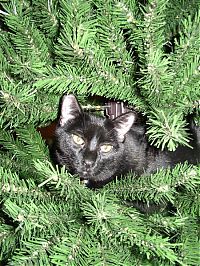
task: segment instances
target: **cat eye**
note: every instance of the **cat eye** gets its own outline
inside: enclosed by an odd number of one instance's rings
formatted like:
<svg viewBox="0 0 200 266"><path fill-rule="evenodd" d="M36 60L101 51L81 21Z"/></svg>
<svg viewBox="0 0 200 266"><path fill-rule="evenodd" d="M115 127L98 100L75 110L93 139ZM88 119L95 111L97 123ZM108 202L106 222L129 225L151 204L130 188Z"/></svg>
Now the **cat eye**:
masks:
<svg viewBox="0 0 200 266"><path fill-rule="evenodd" d="M106 153L110 152L112 150L113 146L109 144L105 144L100 146L100 151Z"/></svg>
<svg viewBox="0 0 200 266"><path fill-rule="evenodd" d="M75 143L79 145L83 145L85 143L83 138L82 138L79 136L75 134L72 134L72 138Z"/></svg>

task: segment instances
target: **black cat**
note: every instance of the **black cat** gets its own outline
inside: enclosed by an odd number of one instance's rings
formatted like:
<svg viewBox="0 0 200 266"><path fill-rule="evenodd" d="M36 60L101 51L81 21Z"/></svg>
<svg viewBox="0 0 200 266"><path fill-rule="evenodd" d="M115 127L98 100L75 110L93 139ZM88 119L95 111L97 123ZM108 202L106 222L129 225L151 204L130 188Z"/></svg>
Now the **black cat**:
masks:
<svg viewBox="0 0 200 266"><path fill-rule="evenodd" d="M186 147L179 147L175 152L163 151L155 148L148 144L145 133L145 126L137 123L137 114L131 111L121 115L112 120L83 112L74 95L64 95L61 106L61 116L55 132L55 140L51 150L52 158L55 163L59 165L65 165L68 170L73 174L78 174L88 187L101 187L110 181L116 176L127 174L131 169L137 176L146 173L151 173L161 168L172 167L177 163L187 161L194 164L200 163L200 140L196 138L200 136L200 129L196 128L193 132L193 139L189 145L193 145L193 149Z"/></svg>

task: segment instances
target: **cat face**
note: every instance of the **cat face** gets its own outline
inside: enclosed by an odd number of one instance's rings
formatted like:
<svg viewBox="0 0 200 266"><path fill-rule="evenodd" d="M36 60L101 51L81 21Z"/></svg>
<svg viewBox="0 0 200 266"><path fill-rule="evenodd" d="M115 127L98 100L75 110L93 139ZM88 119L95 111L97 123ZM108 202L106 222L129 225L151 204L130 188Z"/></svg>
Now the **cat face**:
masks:
<svg viewBox="0 0 200 266"><path fill-rule="evenodd" d="M57 163L60 165L65 165L72 174L78 174L83 181L90 187L96 187L101 186L110 181L119 171L122 164L124 152L124 147L123 143L126 134L130 129L135 120L135 114L131 112L122 115L113 120L95 116L82 111L80 106L76 99L73 95L64 95L61 107L61 114L59 124L56 130L56 149L55 154Z"/></svg>

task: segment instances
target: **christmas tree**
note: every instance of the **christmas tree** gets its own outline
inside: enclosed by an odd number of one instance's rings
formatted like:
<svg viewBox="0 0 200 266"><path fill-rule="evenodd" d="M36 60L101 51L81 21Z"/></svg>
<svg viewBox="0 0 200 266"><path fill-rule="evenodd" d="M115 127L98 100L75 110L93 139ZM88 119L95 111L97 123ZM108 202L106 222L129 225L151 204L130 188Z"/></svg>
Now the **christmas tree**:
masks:
<svg viewBox="0 0 200 266"><path fill-rule="evenodd" d="M47 146L37 128L47 126L58 117L59 101L62 95L68 93L76 94L82 105L95 105L94 99L98 98L124 102L147 117L148 128L147 133L150 143L159 148L174 151L178 145L187 145L189 140L186 117L189 113L193 115L195 123L199 124L200 77L200 2L196 0L151 0L147 1L125 0L109 0L105 1L93 0L1 0L0 5L0 181L1 200L0 223L0 257L1 265L87 265L164 265L200 265L199 217L200 213L200 165L179 164L173 169L160 170L152 175L136 177L132 172L122 179L111 182L101 189L95 190L87 189L77 176L72 176L65 168L59 169L52 164ZM125 203L135 200L164 206L171 205L170 211L163 208L152 214L144 213Z"/></svg>

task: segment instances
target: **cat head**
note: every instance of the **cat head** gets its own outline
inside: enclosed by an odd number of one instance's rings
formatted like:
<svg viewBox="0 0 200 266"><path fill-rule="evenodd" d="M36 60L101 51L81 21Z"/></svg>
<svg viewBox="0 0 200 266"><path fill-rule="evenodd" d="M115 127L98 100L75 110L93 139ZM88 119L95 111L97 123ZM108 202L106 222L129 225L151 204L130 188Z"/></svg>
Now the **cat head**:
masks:
<svg viewBox="0 0 200 266"><path fill-rule="evenodd" d="M102 185L110 181L114 176L120 172L120 167L122 167L122 161L124 153L124 142L127 134L136 120L136 114L133 112L124 113L113 120L106 118L100 117L84 112L78 102L74 95L65 95L62 100L61 107L61 113L59 123L56 132L56 139L55 152L58 164L66 166L72 174L79 174L80 178L89 186L98 187L100 183Z"/></svg>

